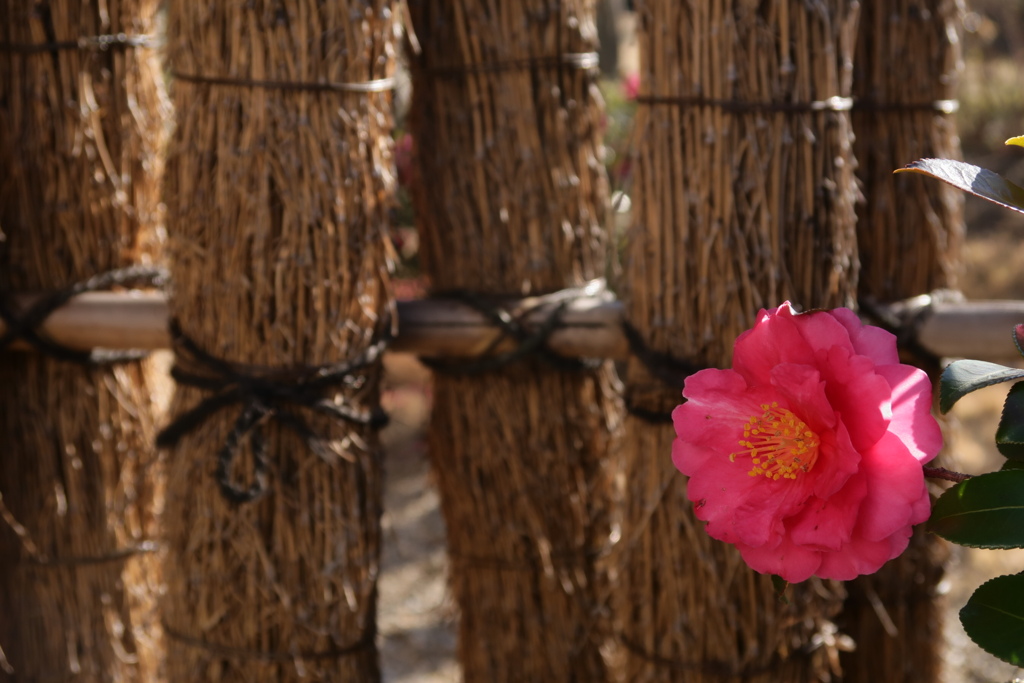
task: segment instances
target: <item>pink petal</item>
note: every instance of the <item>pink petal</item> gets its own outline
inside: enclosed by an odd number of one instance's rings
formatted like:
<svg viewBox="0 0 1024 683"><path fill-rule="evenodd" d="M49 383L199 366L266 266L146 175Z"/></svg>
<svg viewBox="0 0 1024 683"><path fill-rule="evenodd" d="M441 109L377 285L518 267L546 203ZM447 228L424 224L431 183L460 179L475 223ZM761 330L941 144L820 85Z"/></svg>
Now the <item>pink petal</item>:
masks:
<svg viewBox="0 0 1024 683"><path fill-rule="evenodd" d="M904 531L899 532L889 537L889 553L890 559L896 558L906 550L913 534L913 529L909 528ZM929 508L930 510L930 501Z"/></svg>
<svg viewBox="0 0 1024 683"><path fill-rule="evenodd" d="M849 332L846 327L829 312L825 311L816 311L794 316L793 321L797 324L801 334L812 348L816 350L827 350L836 346L852 351L853 347Z"/></svg>
<svg viewBox="0 0 1024 683"><path fill-rule="evenodd" d="M728 401L729 397L744 392L748 385L742 376L733 370L705 369L687 377L684 383L683 396L690 400L699 400L709 403L716 399Z"/></svg>
<svg viewBox="0 0 1024 683"><path fill-rule="evenodd" d="M791 313L776 314L762 311L758 321L753 328L740 335L735 342L732 367L746 379L748 384L765 385L769 384L772 367L784 362L804 362L813 356L811 347L802 334ZM789 310L780 306L780 311Z"/></svg>
<svg viewBox="0 0 1024 683"><path fill-rule="evenodd" d="M855 449L861 450L871 447L885 432L892 417L891 398L891 388L885 377L875 372L876 366L866 357L852 354L848 349L835 346L830 348L821 364L827 380L826 391L830 405L840 414L840 418L846 426Z"/></svg>
<svg viewBox="0 0 1024 683"><path fill-rule="evenodd" d="M845 486L848 480L860 469L861 454L853 447L846 426L840 422L833 431L820 434L821 442L818 461L807 477L812 487L812 494L826 500Z"/></svg>
<svg viewBox="0 0 1024 683"><path fill-rule="evenodd" d="M704 446L677 437L672 444L672 460L675 467L684 475L691 476L702 467L707 459L720 457L719 453Z"/></svg>
<svg viewBox="0 0 1024 683"><path fill-rule="evenodd" d="M928 500L921 464L912 456L902 441L895 435L888 433L873 448L862 454L861 474L867 482L868 492L861 506L857 534L871 541L880 541L902 529L908 528L914 523L912 519L916 511L914 506L921 500Z"/></svg>
<svg viewBox="0 0 1024 683"><path fill-rule="evenodd" d="M709 519L721 510L735 511L763 482L757 478L749 476L747 466L739 462L730 462L729 457L716 454L702 459L700 465L691 476L687 489L689 499L695 503L703 501L702 510L707 510L705 519ZM764 478L763 483L770 483Z"/></svg>
<svg viewBox="0 0 1024 683"><path fill-rule="evenodd" d="M672 414L675 431L680 440L714 450L726 457L738 449L744 426L750 418L763 412L761 405L778 399L769 387L748 388L740 375L730 370L712 370L700 371L686 380L684 395L688 398L687 402L675 408Z"/></svg>
<svg viewBox="0 0 1024 683"><path fill-rule="evenodd" d="M840 491L826 499L812 498L801 513L787 521L786 528L787 532L794 543L820 550L837 550L851 539L858 519L858 511L867 493L867 484L863 477L852 477Z"/></svg>
<svg viewBox="0 0 1024 683"><path fill-rule="evenodd" d="M757 572L768 574L774 574L791 583L799 583L816 574L821 563L821 552L796 545L785 539L775 547L754 547L741 544L736 545L746 563Z"/></svg>
<svg viewBox="0 0 1024 683"><path fill-rule="evenodd" d="M855 538L840 550L822 554L821 563L816 573L819 578L839 580L851 580L860 575L876 573L886 562L896 556L901 550L893 554L894 546L888 539L877 541L870 541L860 538Z"/></svg>
<svg viewBox="0 0 1024 683"><path fill-rule="evenodd" d="M782 536L785 530L779 512L770 508L766 508L761 504L745 502L737 508L732 518L732 530L739 543L756 547L767 545L774 545ZM760 478L756 491L763 491L774 487L781 482L771 482L764 478ZM785 486L792 483L787 481L781 486Z"/></svg>
<svg viewBox="0 0 1024 683"><path fill-rule="evenodd" d="M901 439L916 459L921 463L929 462L941 449L943 444L941 429L931 412L932 402L932 388L928 376L922 370L906 365L886 365L878 368L877 372L889 382L892 394L892 407L893 415L889 429Z"/></svg>
<svg viewBox="0 0 1024 683"><path fill-rule="evenodd" d="M817 434L834 427L836 420L835 411L831 405L825 392L825 385L817 369L811 366L786 363L773 368L771 374L771 385L785 400L783 405L809 426Z"/></svg>
<svg viewBox="0 0 1024 683"><path fill-rule="evenodd" d="M925 494L912 503L908 521L912 525L916 525L926 521L931 516L931 500L926 487Z"/></svg>
<svg viewBox="0 0 1024 683"><path fill-rule="evenodd" d="M751 415L760 412L757 396L745 391L732 393L715 391L700 392L688 386L689 400L673 410L672 417L675 430L678 437L685 441L715 448L727 454L736 450L744 425ZM715 371L721 373L731 371Z"/></svg>
<svg viewBox="0 0 1024 683"><path fill-rule="evenodd" d="M857 315L851 310L841 307L830 312L848 331L853 347L857 354L866 356L879 365L899 364L896 336L876 326L863 324Z"/></svg>

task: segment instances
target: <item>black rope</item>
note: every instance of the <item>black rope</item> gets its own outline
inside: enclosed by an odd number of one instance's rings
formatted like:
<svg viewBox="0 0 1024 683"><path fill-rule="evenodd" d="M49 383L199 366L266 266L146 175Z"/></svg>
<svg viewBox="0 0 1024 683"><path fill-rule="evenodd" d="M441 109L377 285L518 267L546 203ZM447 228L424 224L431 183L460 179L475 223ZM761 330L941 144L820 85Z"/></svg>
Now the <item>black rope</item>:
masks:
<svg viewBox="0 0 1024 683"><path fill-rule="evenodd" d="M267 492L270 465L263 425L271 419L303 438L312 451L328 461L333 455L323 444L323 440L292 407L303 408L341 420L378 429L387 423L387 415L378 407L366 410L334 401L324 395L327 390L336 387L357 387L360 381L354 374L379 360L391 337L384 337L353 360L334 364L253 373L203 351L182 330L177 320L171 320L170 329L178 358L170 373L177 383L213 393L179 416L160 432L157 438L157 447L172 448L186 435L203 424L216 413L232 405L241 405L241 410L217 457L216 477L224 497L232 503L240 504L255 500ZM253 461L253 478L252 483L239 485L232 480L231 469L247 436L250 442Z"/></svg>
<svg viewBox="0 0 1024 683"><path fill-rule="evenodd" d="M534 57L501 61L471 63L459 65L441 66L429 66L424 68L424 72L431 76L442 77L462 77L478 73L527 70L542 68L557 68L566 67L571 69L588 70L598 67L598 52L585 52L583 53L564 53L556 56Z"/></svg>
<svg viewBox="0 0 1024 683"><path fill-rule="evenodd" d="M635 101L640 104L650 105L701 106L717 107L726 111L737 112L773 111L778 112L831 112L854 111L860 112L883 111L914 111L923 110L946 114L952 114L959 110L959 101L954 99L941 99L924 102L881 102L868 99L857 99L840 96L834 96L823 100L802 102L792 102L746 101L698 96L682 96L649 94L636 96Z"/></svg>
<svg viewBox="0 0 1024 683"><path fill-rule="evenodd" d="M841 112L850 110L854 103L852 97L834 96L823 100L800 102L743 101L699 96L678 96L649 94L637 96L634 101L644 105L709 106L732 112L759 112L763 111L784 112Z"/></svg>
<svg viewBox="0 0 1024 683"><path fill-rule="evenodd" d="M187 634L185 630L180 630L163 621L162 625L165 633L174 640L192 647L202 649L222 657L227 657L235 659L274 662L293 662L297 660L317 661L337 659L358 654L365 651L373 645L375 640L375 627L366 628L358 640L348 645L332 647L321 650L301 651L262 651L217 643Z"/></svg>
<svg viewBox="0 0 1024 683"><path fill-rule="evenodd" d="M924 102L882 102L869 99L858 99L854 101L852 110L856 112L880 112L930 111L943 114L952 114L957 112L961 106L957 99L941 99Z"/></svg>
<svg viewBox="0 0 1024 683"><path fill-rule="evenodd" d="M18 311L11 292L0 292L0 318L8 328L0 337L0 351L17 341L24 341L39 351L53 358L89 366L102 365L138 360L147 356L148 351L116 351L97 349L90 350L74 349L59 343L45 335L40 328L51 314L77 296L86 292L105 291L117 287L164 286L168 278L167 271L158 268L138 266L106 272L42 296L24 311Z"/></svg>
<svg viewBox="0 0 1024 683"><path fill-rule="evenodd" d="M624 399L624 406L628 414L654 425L673 424L672 413L670 412L648 409L640 406L628 398ZM680 398L680 402L685 402L685 398Z"/></svg>
<svg viewBox="0 0 1024 683"><path fill-rule="evenodd" d="M474 309L483 315L502 332L484 351L481 358L474 360L444 360L426 357L419 358L426 366L436 371L456 375L474 375L495 371L527 358L536 358L561 371L574 372L594 369L602 363L601 359L581 359L564 356L550 349L547 343L551 334L563 326L563 316L568 305L578 298L592 295L586 288L562 290L556 294L560 299L545 320L531 332L523 323L533 312L552 303L550 298L520 312L516 315L487 297L468 291L447 292L436 296L454 299ZM511 351L493 354L494 350L508 339L514 340L518 345Z"/></svg>
<svg viewBox="0 0 1024 683"><path fill-rule="evenodd" d="M681 393L686 378L704 368L689 361L678 358L667 353L654 350L649 347L640 332L627 321L622 321L622 329L632 354L644 367L650 376L656 379L665 386ZM627 397L625 407L628 413L652 424L672 424L671 413L652 410L636 405ZM681 396L679 401L686 401Z"/></svg>

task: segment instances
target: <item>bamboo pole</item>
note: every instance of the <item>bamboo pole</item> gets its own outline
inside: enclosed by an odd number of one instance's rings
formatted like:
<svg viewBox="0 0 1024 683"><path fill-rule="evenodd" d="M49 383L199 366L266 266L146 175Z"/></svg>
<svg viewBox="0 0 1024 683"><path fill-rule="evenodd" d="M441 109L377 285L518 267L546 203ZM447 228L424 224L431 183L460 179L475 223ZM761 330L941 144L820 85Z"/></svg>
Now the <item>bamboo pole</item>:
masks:
<svg viewBox="0 0 1024 683"><path fill-rule="evenodd" d="M941 288L955 287L960 268L964 230L961 191L941 183L915 183L891 172L912 160L925 157L959 158L960 152L953 107L961 61L956 27L963 3L956 0L868 0L862 4L862 17L854 63L854 91L859 105L853 112L855 151L864 200L858 207L858 240L862 263L860 294L882 302L903 299ZM857 650L843 656L844 680L861 683L904 683L934 681L942 676L943 611L938 587L949 551L946 543L918 528L907 551L876 574L850 583L841 626L857 643ZM940 368L934 359L908 352L904 356L937 377ZM995 350L1012 351L1008 325L989 341ZM957 316L951 322L964 325L959 331L950 328L951 335L981 337L978 329Z"/></svg>
<svg viewBox="0 0 1024 683"><path fill-rule="evenodd" d="M157 386L149 363L135 361L91 368L39 355L0 353L0 629L0 681L140 682L156 680L162 667L162 641L155 605L161 577L153 550L161 488L160 468L153 446L156 416L151 397ZM44 3L0 1L0 295L7 301L19 293L63 289L100 273L148 262L157 256L158 202L167 102L156 56L150 46L158 4L155 0L53 0Z"/></svg>
<svg viewBox="0 0 1024 683"><path fill-rule="evenodd" d="M608 242L602 229L609 192L600 159L602 107L595 87L596 45L595 7L592 0L527 0L523 2L480 3L473 0L431 0L408 4L421 51L411 57L415 99L411 113L419 180L412 189L420 233L420 255L433 291L460 290L500 296L539 295L578 285L603 274ZM429 447L448 532L452 590L460 610L459 655L466 681L601 681L609 676L603 652L607 583L597 561L611 540L617 480L609 449L619 413L611 364L572 368L523 359L502 369L436 373Z"/></svg>
<svg viewBox="0 0 1024 683"><path fill-rule="evenodd" d="M639 5L641 77L632 199L633 217L623 276L624 315L650 349L695 366L727 367L735 337L751 325L758 310L789 300L803 307L832 307L853 304L857 272L852 161L849 132L848 96L857 2L839 0L811 3L795 0L754 3L649 1ZM658 369L632 360L626 368L626 401L633 413L625 420L627 507L614 564L620 588L612 595L617 632L628 681L824 681L837 672L839 639L831 621L845 594L840 584L813 579L796 587L785 605L776 598L768 577L750 571L732 547L709 538L692 514L684 480L669 458L674 433L670 423L650 421L653 416L666 416L680 401L681 385L669 385Z"/></svg>
<svg viewBox="0 0 1024 683"><path fill-rule="evenodd" d="M1009 335L1014 326L1024 321L1024 300L958 300L926 297L916 298L878 307L887 318L905 319L908 327L901 332L905 340L936 358L971 358L1006 363L1020 357ZM49 316L40 331L56 342L74 349L153 350L170 348L167 301L163 293L90 293L81 295ZM485 314L461 301L441 297L397 302L398 332L388 350L436 358L470 358L513 351L518 344ZM550 332L545 345L559 355L577 358L604 358L623 361L630 356L629 344L622 330L623 304L605 295L587 295L574 299L558 314L559 324ZM529 335L537 332L555 312L557 304L542 297L527 297L503 302L503 306ZM28 306L35 298L25 297L19 300ZM0 320L0 336L6 332L6 325ZM15 347L21 350L31 349L23 343ZM866 322L879 323L868 315Z"/></svg>
<svg viewBox="0 0 1024 683"><path fill-rule="evenodd" d="M387 224L394 188L390 133L393 112L387 86L395 68L395 7L387 0L202 3L174 0L167 7L168 65L178 117L169 153L166 194L173 291L168 310L186 337L175 340L176 363L187 373L220 380L203 382L213 393L179 382L171 410L177 419L222 387L242 387L239 399L189 431L163 433L171 445L165 525L167 588L161 605L168 635L168 680L236 682L377 681L380 675L376 645L376 586L380 551L381 469L378 424L342 421L336 410L372 415L379 407L380 362L375 357L329 384L314 384L332 365L367 356L390 331ZM200 351L223 360L223 365L202 360Z"/></svg>

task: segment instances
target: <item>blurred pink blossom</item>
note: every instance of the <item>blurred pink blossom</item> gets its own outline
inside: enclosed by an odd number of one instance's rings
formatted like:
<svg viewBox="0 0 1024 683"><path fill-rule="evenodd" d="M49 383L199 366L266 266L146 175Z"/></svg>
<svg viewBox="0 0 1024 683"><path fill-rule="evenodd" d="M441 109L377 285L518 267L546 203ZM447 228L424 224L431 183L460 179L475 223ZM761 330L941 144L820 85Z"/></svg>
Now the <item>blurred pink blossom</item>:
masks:
<svg viewBox="0 0 1024 683"><path fill-rule="evenodd" d="M775 574L792 583L812 577L845 580L873 572L906 549L913 525L926 520L931 510L921 465L934 457L943 444L940 429L931 414L931 385L924 371L899 363L894 335L863 323L848 309L797 314L787 301L775 310L761 311L754 327L736 339L732 370L703 369L686 380L683 394L687 401L672 412L676 433L672 456L677 469L690 477L687 494L710 536L735 545L748 565L759 572Z"/></svg>
<svg viewBox="0 0 1024 683"><path fill-rule="evenodd" d="M640 90L640 77L638 73L631 73L624 78L623 85L625 95L628 100L634 100L638 97Z"/></svg>

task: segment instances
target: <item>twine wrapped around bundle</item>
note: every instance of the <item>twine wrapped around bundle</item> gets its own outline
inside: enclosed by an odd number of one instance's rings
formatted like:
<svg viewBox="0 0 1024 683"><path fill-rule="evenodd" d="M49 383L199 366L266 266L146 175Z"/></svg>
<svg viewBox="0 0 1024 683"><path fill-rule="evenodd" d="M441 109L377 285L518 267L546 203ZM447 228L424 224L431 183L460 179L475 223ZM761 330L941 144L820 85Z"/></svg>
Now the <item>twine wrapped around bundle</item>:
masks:
<svg viewBox="0 0 1024 683"><path fill-rule="evenodd" d="M394 67L394 7L387 1L204 3L176 0L167 5L168 64L178 116L168 160L166 195L174 290L169 309L177 325L174 422L161 441L174 447L168 466L166 596L162 604L168 639L170 681L377 681L376 584L380 543L381 479L378 427L380 348L392 330L387 270L387 211L394 197L390 81Z"/></svg>
<svg viewBox="0 0 1024 683"><path fill-rule="evenodd" d="M501 3L500 9L470 0L432 0L409 4L420 52L411 55L414 95L411 117L419 179L412 190L420 232L420 254L433 291L466 290L474 299L553 292L603 275L607 239L602 229L609 192L601 160L602 104L595 88L596 38L594 3L590 0L531 0ZM586 367L544 356L534 360L518 357L506 367L444 365L436 374L429 447L448 531L452 589L461 613L459 655L466 681L537 681L607 680L604 657L606 582L598 561L610 542L617 482L609 448L619 417L614 378L609 363ZM491 303L497 315L501 300Z"/></svg>
<svg viewBox="0 0 1024 683"><path fill-rule="evenodd" d="M154 550L155 512L160 502L160 478L152 444L155 432L148 361L89 367L45 356L0 349L0 536L0 652L0 681L155 681L161 666L162 643L154 606L160 578ZM155 255L162 145L168 108L155 54L149 49L158 2L149 0L18 2L0 1L0 299L13 314L16 294L58 292L111 271L148 262Z"/></svg>
<svg viewBox="0 0 1024 683"><path fill-rule="evenodd" d="M827 679L837 668L840 639L829 619L841 606L842 586L813 580L790 590L788 606L775 598L769 578L750 571L733 548L708 537L685 495L686 479L673 468L669 455L674 434L667 415L680 401L683 368L728 367L735 336L751 326L759 308L775 307L787 298L805 308L852 304L856 290L855 193L849 119L850 72L858 3L841 0L813 3L791 0L763 3L681 3L670 0L650 0L640 7L641 86L632 203L634 212L624 269L624 313L648 355L663 354L676 363L629 363L625 397L632 414L625 422L626 514L614 564L621 589L613 594L616 631L628 681L810 681Z"/></svg>
<svg viewBox="0 0 1024 683"><path fill-rule="evenodd" d="M955 95L961 60L955 24L963 3L956 0L872 0L863 3L854 64L853 88L858 100L852 118L856 140L854 147L864 199L858 206L858 236L862 265L860 296L882 303L928 293L936 288L956 288L964 236L962 192L942 183L921 182L919 178L893 174L893 170L921 157L958 158L960 153L955 117ZM846 681L872 683L939 680L941 669L942 615L937 592L948 550L944 542L918 529L907 551L874 575L850 582L841 626L857 642L857 650L842 659ZM934 375L940 370L936 359L912 353L906 357Z"/></svg>

